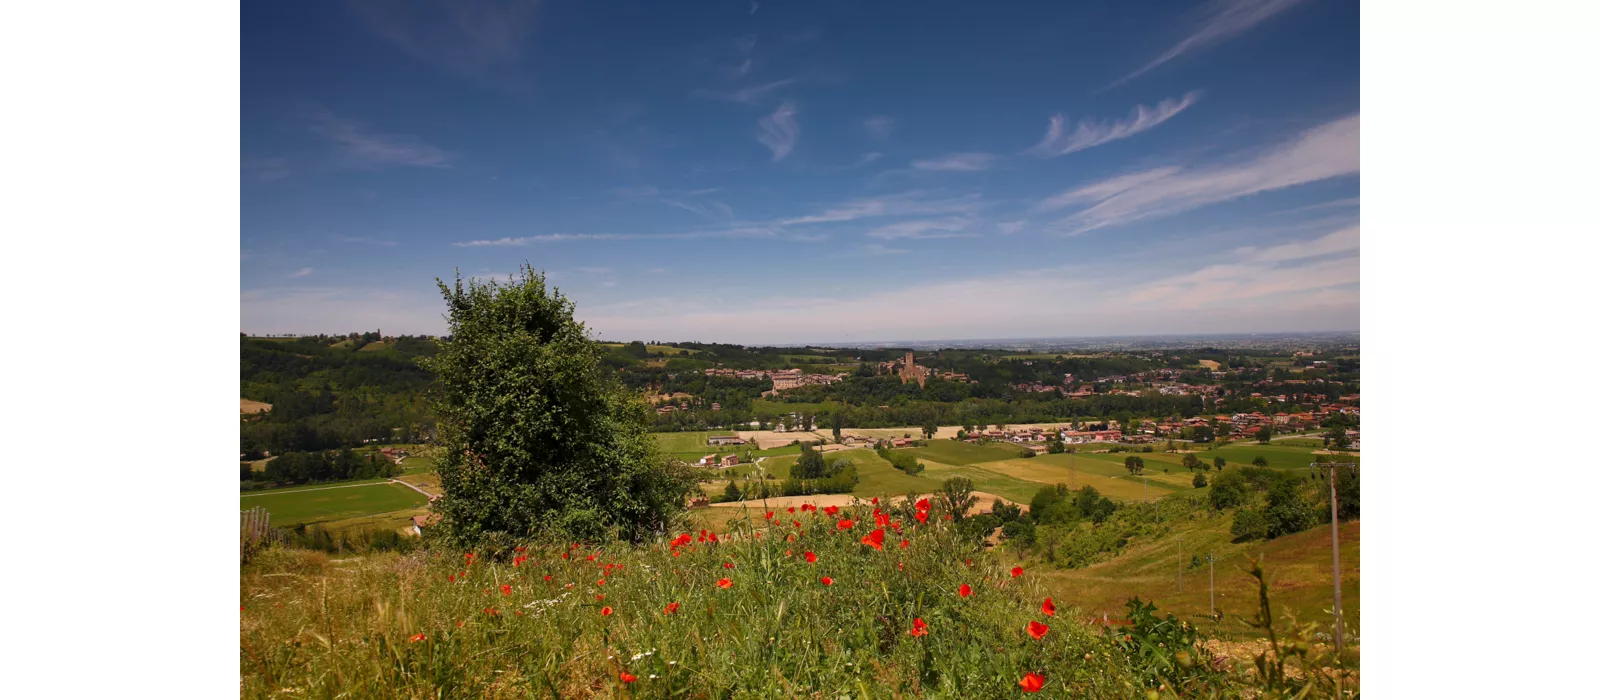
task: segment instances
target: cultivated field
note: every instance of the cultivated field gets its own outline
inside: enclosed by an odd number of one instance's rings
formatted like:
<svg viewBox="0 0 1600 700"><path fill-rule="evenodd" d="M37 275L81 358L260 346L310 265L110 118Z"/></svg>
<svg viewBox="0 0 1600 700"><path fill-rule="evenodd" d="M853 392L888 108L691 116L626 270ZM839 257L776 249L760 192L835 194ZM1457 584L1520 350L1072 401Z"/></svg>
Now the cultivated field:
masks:
<svg viewBox="0 0 1600 700"><path fill-rule="evenodd" d="M426 498L410 488L380 480L244 493L240 495L240 510L261 506L271 513L273 526L289 526L297 524L325 524L338 521L420 508L426 504Z"/></svg>
<svg viewBox="0 0 1600 700"><path fill-rule="evenodd" d="M240 414L252 414L265 411L270 411L272 407L271 404L242 398L240 400Z"/></svg>
<svg viewBox="0 0 1600 700"><path fill-rule="evenodd" d="M739 436L752 441L761 449L775 448L788 445L797 440L807 442L821 442L824 438L824 434L820 432L778 432L767 430L769 431L736 431Z"/></svg>

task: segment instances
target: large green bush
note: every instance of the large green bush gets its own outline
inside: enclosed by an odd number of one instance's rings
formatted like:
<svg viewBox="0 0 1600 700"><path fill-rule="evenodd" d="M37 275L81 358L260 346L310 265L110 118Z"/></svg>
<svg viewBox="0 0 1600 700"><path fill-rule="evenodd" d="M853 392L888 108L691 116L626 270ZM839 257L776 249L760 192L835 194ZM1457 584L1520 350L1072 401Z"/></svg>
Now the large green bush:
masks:
<svg viewBox="0 0 1600 700"><path fill-rule="evenodd" d="M447 541L466 546L524 537L553 528L580 539L597 539L612 531L634 541L664 530L682 510L693 479L686 466L661 458L647 432L645 408L636 395L628 392L600 362L601 351L573 316L573 304L546 284L544 276L524 264L520 280L506 283L455 280L454 287L438 282L448 310L450 336L440 342L437 354L420 362L438 378L438 390L433 400L442 452L437 468L445 495L434 507L443 517L435 532Z"/></svg>

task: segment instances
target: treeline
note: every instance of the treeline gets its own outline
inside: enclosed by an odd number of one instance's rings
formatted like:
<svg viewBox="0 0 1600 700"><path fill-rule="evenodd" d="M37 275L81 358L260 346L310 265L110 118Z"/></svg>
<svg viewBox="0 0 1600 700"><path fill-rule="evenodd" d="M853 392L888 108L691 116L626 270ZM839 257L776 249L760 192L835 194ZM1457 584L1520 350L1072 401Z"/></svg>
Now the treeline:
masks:
<svg viewBox="0 0 1600 700"><path fill-rule="evenodd" d="M240 433L241 452L251 456L362 445L371 442L416 442L433 433L433 419L422 398L433 378L417 365L416 359L436 352L435 344L427 338L400 337L377 350L361 350L348 336L309 336L288 340L241 338L240 396L273 405L268 413L242 417Z"/></svg>
<svg viewBox="0 0 1600 700"><path fill-rule="evenodd" d="M337 450L310 452L290 452L279 455L267 462L264 471L253 471L249 463L241 463L240 482L248 482L263 487L268 484L287 485L393 477L403 472L399 465L376 453L357 455L350 447Z"/></svg>

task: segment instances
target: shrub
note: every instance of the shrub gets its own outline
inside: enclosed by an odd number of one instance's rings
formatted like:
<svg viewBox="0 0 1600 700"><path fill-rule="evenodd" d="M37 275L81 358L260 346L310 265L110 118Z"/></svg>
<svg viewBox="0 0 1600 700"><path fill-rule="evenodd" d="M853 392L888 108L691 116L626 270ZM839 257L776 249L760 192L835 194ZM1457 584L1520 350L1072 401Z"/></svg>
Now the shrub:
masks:
<svg viewBox="0 0 1600 700"><path fill-rule="evenodd" d="M1009 540L1014 540L1024 547L1030 547L1035 543L1036 529L1033 523L1021 520L1012 520L1003 525L1003 535Z"/></svg>
<svg viewBox="0 0 1600 700"><path fill-rule="evenodd" d="M1268 460L1263 456L1257 455L1252 461L1252 465L1262 468L1270 466Z"/></svg>
<svg viewBox="0 0 1600 700"><path fill-rule="evenodd" d="M1024 458L1033 458L1037 456L1035 452L1030 449L1025 448L1019 451L1019 457Z"/></svg>
<svg viewBox="0 0 1600 700"><path fill-rule="evenodd" d="M445 495L433 507L441 516L437 534L448 543L467 546L524 538L539 530L554 529L576 539L597 540L610 531L637 541L667 527L682 511L696 479L683 463L662 458L649 434L644 403L599 362L604 349L590 340L584 325L573 318L573 303L546 286L544 275L523 264L520 282L463 281L458 273L453 287L437 281L448 311L449 335L438 342L438 354L418 360L438 379L431 405L437 415L438 442L445 448L436 466Z"/></svg>
<svg viewBox="0 0 1600 700"><path fill-rule="evenodd" d="M1220 475L1211 484L1211 489L1208 496L1210 505L1215 510L1238 507L1244 503L1246 492L1246 481L1237 469Z"/></svg>
<svg viewBox="0 0 1600 700"><path fill-rule="evenodd" d="M1266 517L1259 510L1249 509L1241 509L1235 513L1233 524L1230 531L1235 540L1239 542L1264 539L1268 537L1268 526Z"/></svg>
<svg viewBox="0 0 1600 700"><path fill-rule="evenodd" d="M1203 488L1207 486L1207 480L1204 473L1196 473L1192 483L1195 488Z"/></svg>

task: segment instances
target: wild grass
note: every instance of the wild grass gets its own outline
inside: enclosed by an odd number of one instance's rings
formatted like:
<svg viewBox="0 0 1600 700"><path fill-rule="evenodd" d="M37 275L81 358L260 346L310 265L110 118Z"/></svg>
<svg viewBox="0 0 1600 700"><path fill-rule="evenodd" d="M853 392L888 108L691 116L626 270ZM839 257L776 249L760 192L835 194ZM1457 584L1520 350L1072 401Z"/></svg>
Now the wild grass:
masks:
<svg viewBox="0 0 1600 700"><path fill-rule="evenodd" d="M325 523L418 508L426 503L426 497L405 486L380 482L352 485L345 483L332 484L326 487L309 487L293 489L245 493L240 496L240 509L261 506L271 513L273 526L287 526L302 523Z"/></svg>
<svg viewBox="0 0 1600 700"><path fill-rule="evenodd" d="M1046 594L1030 571L1013 578L1008 566L958 536L936 517L925 527L897 512L908 546L888 527L881 552L860 542L875 527L871 512L845 510L854 527L843 530L827 515L778 513L774 520L737 521L714 542L696 542L674 549L664 540L642 547L535 545L522 552L464 554L441 550L335 560L302 551L269 551L241 571L241 697L292 695L371 697L730 697L1009 696L1028 671L1044 675L1047 694L1122 698L1134 690L1126 661L1061 602L1053 619L1039 610ZM1037 641L1026 632L1029 621L1048 623L1050 631ZM919 618L926 624L927 635L911 635ZM963 583L972 587L970 598L958 594Z"/></svg>

